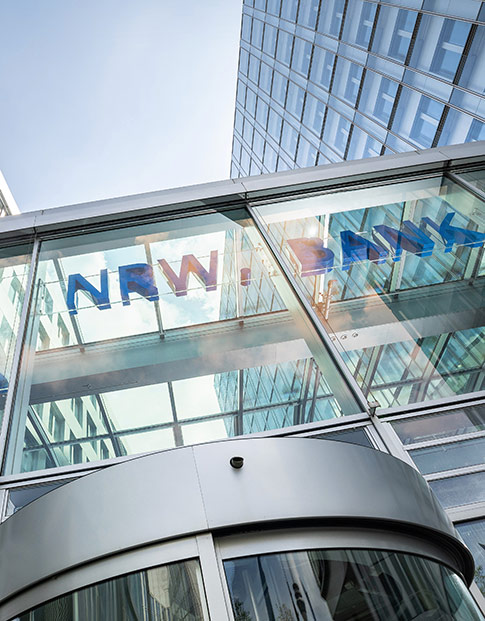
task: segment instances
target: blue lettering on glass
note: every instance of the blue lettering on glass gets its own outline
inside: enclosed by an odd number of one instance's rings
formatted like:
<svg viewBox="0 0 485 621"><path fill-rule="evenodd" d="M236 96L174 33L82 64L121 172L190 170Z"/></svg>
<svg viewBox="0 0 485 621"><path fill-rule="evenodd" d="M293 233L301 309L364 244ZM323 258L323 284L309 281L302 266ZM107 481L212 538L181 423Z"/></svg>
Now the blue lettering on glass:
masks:
<svg viewBox="0 0 485 621"><path fill-rule="evenodd" d="M191 272L204 287L207 292L217 290L218 251L213 249L210 253L209 270L205 269L198 259L192 254L184 255L181 260L180 272L178 276L165 259L157 260L169 285L177 296L186 296L188 292L188 279ZM377 225L373 227L374 241L378 235L385 240L394 251L393 261L400 261L403 249L421 257L431 256L435 243L425 232L407 219L402 224L400 230L386 225ZM301 266L300 274L303 278L331 272L334 266L334 252L324 246L323 239L312 237L291 239L287 242ZM159 301L159 293L156 286L152 266L145 263L139 263L118 267L122 305L130 305L129 293L136 293L151 301ZM340 232L342 248L342 269L347 271L354 262L371 261L381 264L385 262L390 253L387 249L349 230ZM68 280L67 305L70 315L77 314L76 304L78 292L84 292L100 310L111 308L109 297L108 270L103 268L100 272L100 290L80 274L70 274ZM485 234L450 225L455 213L448 213L439 225L428 217L421 218L421 227L428 226L438 232L445 245L445 252L450 252L455 244L468 246L474 248L481 246L485 241ZM251 284L251 268L243 267L240 271L240 284L246 287Z"/></svg>
<svg viewBox="0 0 485 621"><path fill-rule="evenodd" d="M130 305L129 293L133 292L137 293L151 301L156 301L159 299L158 290L154 283L153 270L151 265L144 263L119 266L119 278L121 298L123 306Z"/></svg>
<svg viewBox="0 0 485 621"><path fill-rule="evenodd" d="M434 222L428 217L422 218L422 221L429 225L439 233L442 238L445 245L445 253L451 252L454 244L463 245L467 245L473 248L481 246L485 239L485 234L475 231L453 226L450 223L455 214L453 213L448 213L442 221L440 225Z"/></svg>
<svg viewBox="0 0 485 621"><path fill-rule="evenodd" d="M306 276L322 274L326 273L332 270L334 262L334 253L329 249L324 247L322 238L295 238L287 241L301 265L301 276Z"/></svg>
<svg viewBox="0 0 485 621"><path fill-rule="evenodd" d="M100 310L103 310L111 308L109 297L108 270L103 268L100 272L100 290L97 289L80 274L73 274L69 275L67 297L67 307L71 316L77 314L76 303L76 293L80 291L84 292Z"/></svg>
<svg viewBox="0 0 485 621"><path fill-rule="evenodd" d="M393 262L397 262L401 260L403 250L419 255L423 257L431 255L435 245L433 241L411 221L407 220L403 222L400 230L384 225L377 225L373 227L375 231L381 235L391 246L394 250Z"/></svg>
<svg viewBox="0 0 485 621"><path fill-rule="evenodd" d="M217 250L210 252L210 262L209 271L207 271L193 254L185 255L182 258L180 272L178 277L165 259L158 260L166 279L176 296L183 296L187 295L188 281L189 272L193 274L205 288L206 291L213 291L217 289L217 276L218 254Z"/></svg>
<svg viewBox="0 0 485 621"><path fill-rule="evenodd" d="M388 255L388 251L382 247L349 230L340 232L342 247L342 270L348 270L352 263L368 260L375 261L379 264L384 263Z"/></svg>

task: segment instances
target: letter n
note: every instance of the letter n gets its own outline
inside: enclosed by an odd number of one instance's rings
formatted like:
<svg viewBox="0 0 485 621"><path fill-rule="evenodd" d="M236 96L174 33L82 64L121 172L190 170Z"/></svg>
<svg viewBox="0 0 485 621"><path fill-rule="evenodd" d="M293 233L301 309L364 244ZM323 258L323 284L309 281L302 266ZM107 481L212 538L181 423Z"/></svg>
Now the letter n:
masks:
<svg viewBox="0 0 485 621"><path fill-rule="evenodd" d="M71 274L68 279L67 304L70 315L74 315L78 312L76 308L76 293L80 291L84 292L100 310L103 310L111 308L109 297L108 270L104 269L100 271L100 290L97 289L80 274Z"/></svg>
<svg viewBox="0 0 485 621"><path fill-rule="evenodd" d="M387 240L396 253L393 259L394 263L400 261L403 249L409 252L419 255L423 257L431 255L434 247L434 242L424 232L417 228L415 224L409 220L405 220L402 224L400 230L384 225L377 225L373 227L383 238Z"/></svg>

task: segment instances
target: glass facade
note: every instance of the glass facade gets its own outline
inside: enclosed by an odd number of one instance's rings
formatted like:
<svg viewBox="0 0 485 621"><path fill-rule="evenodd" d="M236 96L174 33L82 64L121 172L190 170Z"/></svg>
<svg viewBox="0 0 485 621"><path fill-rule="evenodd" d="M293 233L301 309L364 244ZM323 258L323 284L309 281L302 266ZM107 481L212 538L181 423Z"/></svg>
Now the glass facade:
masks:
<svg viewBox="0 0 485 621"><path fill-rule="evenodd" d="M360 412L358 407L310 326L302 323L302 311L245 210L235 210L112 231L45 241L40 252L28 333L30 337L21 400L17 400L19 445L12 445L11 472L23 472L89 462L328 419Z"/></svg>
<svg viewBox="0 0 485 621"><path fill-rule="evenodd" d="M485 101L482 76L485 72L485 25L482 3L471 0L461 3L417 1L381 2L377 0L297 0L293 2L244 0L231 176L237 177L354 159L485 139ZM255 114L255 106L267 109L274 120Z"/></svg>
<svg viewBox="0 0 485 621"><path fill-rule="evenodd" d="M55 600L18 617L18 621L115 621L123 619L135 619L139 621L209 621L200 568L197 559L184 562L171 564L131 574L89 587Z"/></svg>
<svg viewBox="0 0 485 621"><path fill-rule="evenodd" d="M291 621L296 619L348 621L381 620L411 621L417 619L434 619L468 621L480 620L481 616L463 584L450 570L436 563L408 555L389 552L365 550L312 550L280 554L265 555L226 561L225 566L235 619L249 621L253 619Z"/></svg>
<svg viewBox="0 0 485 621"><path fill-rule="evenodd" d="M24 506L79 477L134 455L245 435L305 436L363 445L415 463L456 524L476 559L476 586L484 591L485 441L485 292L483 160L475 156L436 164L437 152L431 153L429 171L420 165L425 155L380 179L370 168L356 179L312 182L292 172L288 186L265 184L236 195L231 181L227 196L136 213L103 213L77 227L67 223L17 231L0 249L0 361L2 409L0 501L1 521L15 519ZM447 569L419 558L363 550L306 552L225 562L236 618L287 619L296 597L295 583L308 605L334 619L367 618L364 599L386 616L394 601L380 592L385 581L396 598L415 572L414 594L398 606L399 618L475 618L457 577ZM90 587L25 614L24 619L86 618L85 609L94 618L109 618L105 609L123 592L142 618L176 619L158 611L149 571ZM171 578L163 569L163 599L183 600L185 619L207 619L202 596L190 607L174 584L195 589L197 569L184 570L185 578ZM290 152L297 144L287 119L256 99L255 112L281 133ZM324 120L317 96L307 111L308 95L300 113L319 125ZM368 25L357 23L348 32L356 41L369 38ZM271 597L265 599L261 568L266 562L271 573ZM422 592L419 575L431 575L436 588ZM281 582L289 569L305 573L283 588ZM300 72L306 72L308 48L300 48ZM316 21L318 11L308 9L305 20ZM296 89L292 95L296 112L301 93ZM355 93L344 89L341 96L353 98ZM313 158L310 140L306 153ZM342 64L342 71L356 71Z"/></svg>
<svg viewBox="0 0 485 621"><path fill-rule="evenodd" d="M483 321L473 325L451 320L452 314L470 311L474 318L474 290L470 290L470 274L478 275L472 286L477 288L485 270L482 245L485 238L478 219L470 215L483 209L481 202L447 179L437 177L416 181L282 202L254 208L315 312L367 397L385 407L401 406L485 389L482 366L485 355L485 335ZM483 294L477 291L476 310L483 309Z"/></svg>

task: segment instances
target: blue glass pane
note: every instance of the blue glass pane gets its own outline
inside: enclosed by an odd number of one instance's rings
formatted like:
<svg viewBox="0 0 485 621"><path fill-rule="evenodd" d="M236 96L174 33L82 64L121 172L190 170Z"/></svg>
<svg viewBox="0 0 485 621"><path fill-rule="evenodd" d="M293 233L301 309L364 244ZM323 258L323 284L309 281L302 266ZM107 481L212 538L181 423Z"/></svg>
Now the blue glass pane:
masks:
<svg viewBox="0 0 485 621"><path fill-rule="evenodd" d="M247 75L249 59L249 56L247 51L241 48L240 53L239 66L239 70L242 74Z"/></svg>
<svg viewBox="0 0 485 621"><path fill-rule="evenodd" d="M310 43L299 38L295 38L292 61L291 65L294 70L300 73L306 77L308 76L309 69L312 50L312 46Z"/></svg>
<svg viewBox="0 0 485 621"><path fill-rule="evenodd" d="M271 107L269 111L268 126L267 131L274 139L278 144L281 134L282 120L281 116L273 109Z"/></svg>
<svg viewBox="0 0 485 621"><path fill-rule="evenodd" d="M432 146L445 105L418 93L403 87L392 126L392 130L401 137L406 138L421 148L428 148Z"/></svg>
<svg viewBox="0 0 485 621"><path fill-rule="evenodd" d="M250 54L249 61L249 69L248 76L253 83L258 84L259 74L259 70L260 62L255 56L251 55Z"/></svg>
<svg viewBox="0 0 485 621"><path fill-rule="evenodd" d="M325 4L324 10L321 10L318 25L318 31L324 34L328 34L337 37L339 36L342 24L343 14L345 6L345 0L329 0Z"/></svg>
<svg viewBox="0 0 485 621"><path fill-rule="evenodd" d="M257 103L256 114L256 120L266 129L266 125L268 116L268 106L262 99L258 97Z"/></svg>
<svg viewBox="0 0 485 621"><path fill-rule="evenodd" d="M303 118L304 125L310 129L316 134L320 136L322 128L325 109L325 105L320 101L318 99L307 93Z"/></svg>
<svg viewBox="0 0 485 621"><path fill-rule="evenodd" d="M294 22L296 21L296 17L298 5L294 0L281 0L281 12L280 17L289 21Z"/></svg>
<svg viewBox="0 0 485 621"><path fill-rule="evenodd" d="M282 106L285 106L286 95L288 80L278 72L275 72L273 78L272 93L271 91L272 98Z"/></svg>
<svg viewBox="0 0 485 621"><path fill-rule="evenodd" d="M300 136L296 161L299 167L305 167L314 166L316 162L317 149L301 136Z"/></svg>
<svg viewBox="0 0 485 621"><path fill-rule="evenodd" d="M330 86L331 78L336 55L330 52L317 47L314 48L310 79L318 85L328 90Z"/></svg>
<svg viewBox="0 0 485 621"><path fill-rule="evenodd" d="M376 12L377 4L360 0L352 0L351 10L347 12L342 37L343 40L356 44L367 49L370 42L373 26Z"/></svg>
<svg viewBox="0 0 485 621"><path fill-rule="evenodd" d="M465 64L459 80L459 84L464 87L474 91L479 94L483 94L484 90L485 60L485 55L483 51L485 48L485 25L479 25L476 30L470 49L467 55Z"/></svg>
<svg viewBox="0 0 485 621"><path fill-rule="evenodd" d="M288 122L284 121L281 139L281 145L284 150L293 158L295 157L296 148L298 139L298 133Z"/></svg>
<svg viewBox="0 0 485 621"><path fill-rule="evenodd" d="M263 45L263 51L269 55L271 59L275 56L277 33L277 29L273 26L269 24L265 24L264 32Z"/></svg>
<svg viewBox="0 0 485 621"><path fill-rule="evenodd" d="M278 35L277 47L276 54L276 58L285 65L289 66L292 52L293 42L293 36L285 31L279 30Z"/></svg>
<svg viewBox="0 0 485 621"><path fill-rule="evenodd" d="M242 22L242 30L241 34L242 38L243 39L248 42L250 42L251 38L251 29L252 21L250 17L246 15L243 15Z"/></svg>
<svg viewBox="0 0 485 621"><path fill-rule="evenodd" d="M286 104L286 108L288 112L289 112L299 120L301 120L302 113L305 94L305 91L294 83L290 81L288 85L288 90Z"/></svg>
<svg viewBox="0 0 485 621"><path fill-rule="evenodd" d="M320 0L307 0L300 2L297 21L301 24L310 28L314 29L316 25L317 18L320 2Z"/></svg>
<svg viewBox="0 0 485 621"><path fill-rule="evenodd" d="M392 58L401 62L404 62L408 52L418 13L414 11L410 11L393 7L382 6L380 11L376 28L376 32L372 46L372 50L378 53Z"/></svg>
<svg viewBox="0 0 485 621"><path fill-rule="evenodd" d="M434 73L448 80L453 79L464 49L465 44L470 30L470 23L429 15L423 15L419 28L410 63L411 66L424 71ZM434 51L431 55L429 50Z"/></svg>
<svg viewBox="0 0 485 621"><path fill-rule="evenodd" d="M261 62L260 68L259 85L262 90L268 94L270 94L273 75L272 69L265 63Z"/></svg>
<svg viewBox="0 0 485 621"><path fill-rule="evenodd" d="M261 49L262 44L263 28L263 22L257 19L253 19L252 31L251 38L251 43L255 48Z"/></svg>

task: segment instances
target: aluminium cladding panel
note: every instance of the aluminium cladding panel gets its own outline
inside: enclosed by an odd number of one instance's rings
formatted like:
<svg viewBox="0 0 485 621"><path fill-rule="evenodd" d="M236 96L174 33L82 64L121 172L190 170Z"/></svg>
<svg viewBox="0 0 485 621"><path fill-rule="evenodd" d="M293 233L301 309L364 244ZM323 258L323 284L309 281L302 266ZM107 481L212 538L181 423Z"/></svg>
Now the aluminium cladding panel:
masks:
<svg viewBox="0 0 485 621"><path fill-rule="evenodd" d="M456 539L453 527L421 476L412 468L396 458L372 449L340 442L303 438L255 438L217 442L160 452L109 467L56 489L28 505L0 525L0 548L3 554L0 569L0 601L5 601L47 578L65 573L79 565L131 549L206 531L227 532L254 526L269 528L290 522L297 525L305 520L317 520L319 525L351 525L413 533L433 541L447 551L449 562L470 581L473 574L473 562L466 548ZM232 456L243 456L245 465L236 471L229 463Z"/></svg>

